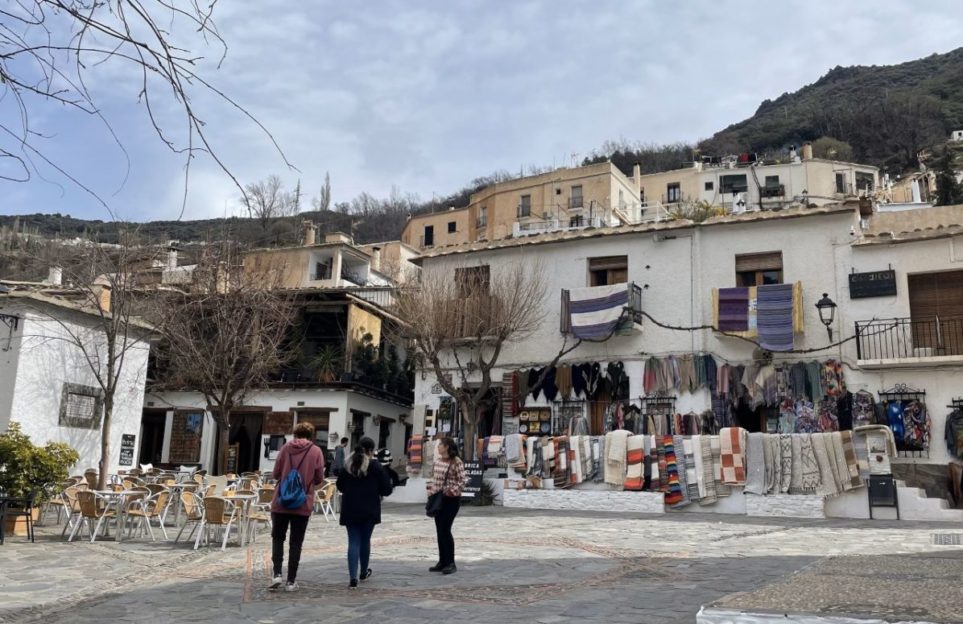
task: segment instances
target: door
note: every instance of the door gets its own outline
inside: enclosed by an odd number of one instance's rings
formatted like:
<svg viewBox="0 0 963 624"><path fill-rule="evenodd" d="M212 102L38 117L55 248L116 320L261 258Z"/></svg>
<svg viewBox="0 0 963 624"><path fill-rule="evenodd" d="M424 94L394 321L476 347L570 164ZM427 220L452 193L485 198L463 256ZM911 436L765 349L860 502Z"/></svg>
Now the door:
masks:
<svg viewBox="0 0 963 624"><path fill-rule="evenodd" d="M141 423L140 448L138 463L158 465L162 462L162 457L167 415L166 410L144 410Z"/></svg>

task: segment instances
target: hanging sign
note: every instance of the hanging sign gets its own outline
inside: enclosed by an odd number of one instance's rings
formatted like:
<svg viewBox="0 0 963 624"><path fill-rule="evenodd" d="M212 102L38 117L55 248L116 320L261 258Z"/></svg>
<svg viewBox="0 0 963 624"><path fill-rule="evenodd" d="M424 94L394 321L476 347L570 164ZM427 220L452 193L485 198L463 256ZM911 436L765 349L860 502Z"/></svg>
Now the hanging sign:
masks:
<svg viewBox="0 0 963 624"><path fill-rule="evenodd" d="M897 295L897 290L895 270L880 271L859 273L850 273L849 278L850 299L892 296Z"/></svg>
<svg viewBox="0 0 963 624"><path fill-rule="evenodd" d="M472 499L480 496L483 483L483 479L484 469L480 461L465 461L464 466L467 482L462 491L461 499Z"/></svg>
<svg viewBox="0 0 963 624"><path fill-rule="evenodd" d="M122 434L121 446L120 450L119 465L124 466L132 466L133 462L136 436L132 434Z"/></svg>

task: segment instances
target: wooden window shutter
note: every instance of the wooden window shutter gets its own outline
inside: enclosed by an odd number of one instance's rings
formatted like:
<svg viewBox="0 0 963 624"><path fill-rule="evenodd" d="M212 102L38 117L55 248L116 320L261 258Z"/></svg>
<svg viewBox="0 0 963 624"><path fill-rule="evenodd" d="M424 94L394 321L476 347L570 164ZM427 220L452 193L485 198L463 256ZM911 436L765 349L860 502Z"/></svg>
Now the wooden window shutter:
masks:
<svg viewBox="0 0 963 624"><path fill-rule="evenodd" d="M776 270L782 270L782 253L779 251L771 252L736 255L735 261L736 267L736 272Z"/></svg>
<svg viewBox="0 0 963 624"><path fill-rule="evenodd" d="M589 258L589 271L608 270L627 270L627 256L609 256L607 257Z"/></svg>
<svg viewBox="0 0 963 624"><path fill-rule="evenodd" d="M949 272L908 275L908 285L911 317L916 320L931 319L936 317L945 318L963 318L963 271L953 271Z"/></svg>

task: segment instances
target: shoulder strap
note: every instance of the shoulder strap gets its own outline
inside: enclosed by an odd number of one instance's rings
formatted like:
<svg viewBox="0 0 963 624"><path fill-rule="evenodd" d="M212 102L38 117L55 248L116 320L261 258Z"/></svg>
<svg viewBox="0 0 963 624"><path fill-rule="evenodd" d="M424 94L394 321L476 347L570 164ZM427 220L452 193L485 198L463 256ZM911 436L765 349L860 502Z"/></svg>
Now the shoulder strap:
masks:
<svg viewBox="0 0 963 624"><path fill-rule="evenodd" d="M301 466L306 458L310 453L312 449L308 449L304 454L298 464L297 468L293 469L299 471Z"/></svg>

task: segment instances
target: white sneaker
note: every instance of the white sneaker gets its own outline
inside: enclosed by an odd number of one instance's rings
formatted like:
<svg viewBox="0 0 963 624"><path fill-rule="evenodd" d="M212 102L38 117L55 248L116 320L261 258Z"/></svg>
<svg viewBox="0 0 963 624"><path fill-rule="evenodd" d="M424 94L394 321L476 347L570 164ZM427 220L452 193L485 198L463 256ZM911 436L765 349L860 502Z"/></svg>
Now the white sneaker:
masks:
<svg viewBox="0 0 963 624"><path fill-rule="evenodd" d="M297 583L298 582L288 582L285 586L285 591L288 592L293 592L298 591L299 587Z"/></svg>
<svg viewBox="0 0 963 624"><path fill-rule="evenodd" d="M283 579L281 575L275 575L272 580L268 587L271 590L275 590L279 588L283 583Z"/></svg>

